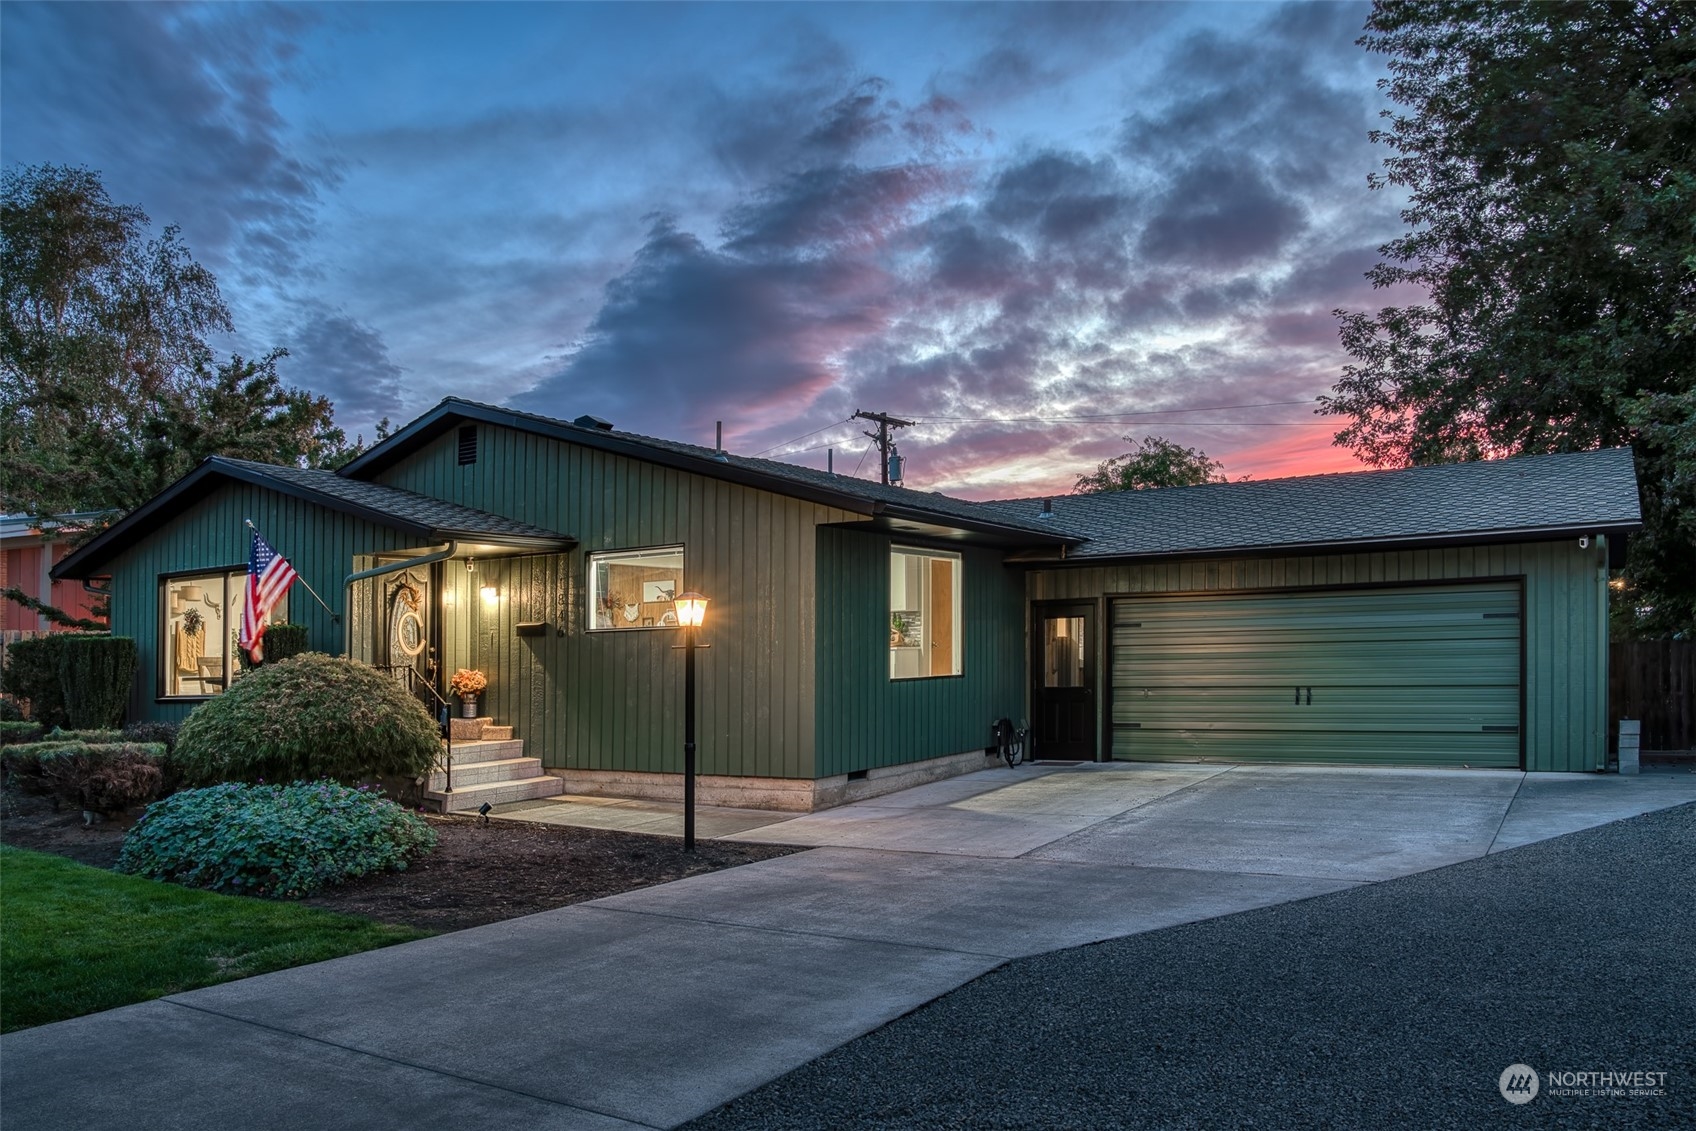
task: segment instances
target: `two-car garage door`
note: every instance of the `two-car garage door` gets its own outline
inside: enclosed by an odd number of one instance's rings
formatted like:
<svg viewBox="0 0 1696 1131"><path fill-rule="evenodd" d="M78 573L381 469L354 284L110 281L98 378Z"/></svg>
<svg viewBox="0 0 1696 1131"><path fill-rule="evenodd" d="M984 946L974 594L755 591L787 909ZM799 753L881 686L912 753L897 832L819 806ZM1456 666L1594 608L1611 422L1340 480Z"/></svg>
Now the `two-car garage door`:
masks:
<svg viewBox="0 0 1696 1131"><path fill-rule="evenodd" d="M1114 758L1318 762L1513 767L1520 765L1520 590L1511 582L1287 593L1208 594L1121 598L1110 603L1111 743Z"/></svg>

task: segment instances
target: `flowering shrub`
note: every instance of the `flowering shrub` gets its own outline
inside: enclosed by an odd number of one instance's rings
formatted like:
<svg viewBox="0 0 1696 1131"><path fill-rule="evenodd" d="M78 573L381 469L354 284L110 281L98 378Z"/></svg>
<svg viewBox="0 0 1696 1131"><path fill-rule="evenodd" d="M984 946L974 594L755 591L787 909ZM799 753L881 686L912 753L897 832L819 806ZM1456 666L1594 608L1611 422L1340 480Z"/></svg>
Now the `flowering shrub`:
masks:
<svg viewBox="0 0 1696 1131"><path fill-rule="evenodd" d="M473 669L458 669L450 679L449 687L453 693L462 697L478 696L486 689L488 682L486 675L481 671Z"/></svg>
<svg viewBox="0 0 1696 1131"><path fill-rule="evenodd" d="M436 834L422 819L367 788L348 788L328 780L279 786L230 783L181 792L151 806L126 837L117 870L164 881L239 895L301 897L367 874L403 869L436 846Z"/></svg>

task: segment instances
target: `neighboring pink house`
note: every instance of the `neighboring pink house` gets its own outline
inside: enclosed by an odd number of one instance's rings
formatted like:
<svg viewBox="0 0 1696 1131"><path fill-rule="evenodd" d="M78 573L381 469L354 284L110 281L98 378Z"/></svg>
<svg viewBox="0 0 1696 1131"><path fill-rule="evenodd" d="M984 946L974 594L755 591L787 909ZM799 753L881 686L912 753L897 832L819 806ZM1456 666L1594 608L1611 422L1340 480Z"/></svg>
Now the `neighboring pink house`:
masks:
<svg viewBox="0 0 1696 1131"><path fill-rule="evenodd" d="M51 581L49 570L72 551L69 540L62 536L45 541L38 527L27 515L0 516L0 588L18 587L26 594L77 617L93 618L98 597L84 590L81 582L76 580ZM0 599L0 626L6 642L45 631L64 631L63 627L53 625L47 618L10 600ZM82 515L66 515L65 519L73 522Z"/></svg>

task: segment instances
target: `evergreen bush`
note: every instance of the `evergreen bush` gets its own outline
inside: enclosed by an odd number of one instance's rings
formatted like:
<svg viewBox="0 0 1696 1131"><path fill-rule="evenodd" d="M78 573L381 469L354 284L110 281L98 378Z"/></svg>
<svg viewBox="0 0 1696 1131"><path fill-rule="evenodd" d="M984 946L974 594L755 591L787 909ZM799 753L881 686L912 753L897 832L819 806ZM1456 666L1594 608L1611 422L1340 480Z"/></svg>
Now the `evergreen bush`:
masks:
<svg viewBox="0 0 1696 1131"><path fill-rule="evenodd" d="M69 718L62 690L60 661L65 643L72 633L50 633L36 637L21 639L7 646L4 670L0 674L0 690L20 700L27 701L29 718L47 728L68 724Z"/></svg>
<svg viewBox="0 0 1696 1131"><path fill-rule="evenodd" d="M65 641L59 655L62 697L70 724L79 728L109 727L121 724L130 694L137 661L136 647L132 638L98 634L63 634Z"/></svg>
<svg viewBox="0 0 1696 1131"><path fill-rule="evenodd" d="M0 772L7 786L28 794L53 797L57 804L104 814L120 812L158 797L163 787L167 754L164 745L120 742L96 743L64 739L5 747L0 752Z"/></svg>
<svg viewBox="0 0 1696 1131"><path fill-rule="evenodd" d="M0 745L9 745L39 741L45 729L38 723L26 721L9 721L0 721Z"/></svg>
<svg viewBox="0 0 1696 1131"><path fill-rule="evenodd" d="M349 784L381 777L419 778L431 771L442 749L436 722L400 682L357 661L310 652L256 668L223 693L199 705L180 726L172 760L189 786L226 781L283 781L328 778Z"/></svg>
<svg viewBox="0 0 1696 1131"><path fill-rule="evenodd" d="M372 790L319 781L277 785L224 784L181 792L150 806L125 839L117 870L169 882L234 894L300 897L366 874L403 869L436 846L436 835L426 822Z"/></svg>

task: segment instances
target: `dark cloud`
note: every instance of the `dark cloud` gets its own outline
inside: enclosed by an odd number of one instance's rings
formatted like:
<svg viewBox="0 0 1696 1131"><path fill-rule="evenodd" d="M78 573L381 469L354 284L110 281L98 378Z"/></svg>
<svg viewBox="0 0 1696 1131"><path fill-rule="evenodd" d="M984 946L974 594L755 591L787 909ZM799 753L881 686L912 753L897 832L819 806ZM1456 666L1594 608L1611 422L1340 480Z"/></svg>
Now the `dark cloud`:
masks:
<svg viewBox="0 0 1696 1131"><path fill-rule="evenodd" d="M198 258L253 283L299 270L320 192L338 182L336 164L305 156L294 146L274 99L294 66L297 41L318 16L310 9L263 6L193 9L161 4L8 4L0 70L7 161L75 163L102 170L114 199L141 202L156 222L182 224Z"/></svg>
<svg viewBox="0 0 1696 1131"><path fill-rule="evenodd" d="M971 109L1009 102L1043 88L1057 86L1100 67L1123 65L1123 43L1151 35L1179 14L1177 5L1152 3L1080 2L982 5L959 5L954 12L973 34L971 38L987 37L987 45L962 66L946 69L932 78L932 87L956 98Z"/></svg>
<svg viewBox="0 0 1696 1131"><path fill-rule="evenodd" d="M392 361L382 334L342 312L318 309L305 316L288 335L289 357L279 363L279 370L288 382L331 397L337 408L337 422L346 429L371 434L378 419L398 416L403 402L402 369Z"/></svg>
<svg viewBox="0 0 1696 1131"><path fill-rule="evenodd" d="M946 177L936 166L916 162L868 170L854 166L833 166L811 169L788 176L729 213L723 233L728 248L738 252L788 252L806 249L882 242L907 221L911 207L941 187Z"/></svg>
<svg viewBox="0 0 1696 1131"><path fill-rule="evenodd" d="M1068 243L1100 237L1103 231L1125 216L1130 200L1114 162L1106 155L1092 160L1073 153L1044 152L1012 166L997 177L983 212L990 218L1012 227L1029 229L1047 242Z"/></svg>
<svg viewBox="0 0 1696 1131"><path fill-rule="evenodd" d="M1180 173L1158 201L1138 244L1138 251L1151 261L1166 263L1177 261L1209 268L1235 268L1276 255L1307 226L1307 216L1300 202L1277 191L1257 168L1214 154L1205 155Z"/></svg>
<svg viewBox="0 0 1696 1131"><path fill-rule="evenodd" d="M712 412L734 404L744 423L775 406L801 410L834 379L830 358L846 342L878 330L890 289L876 268L844 256L752 258L712 249L664 219L657 221L630 269L607 286L604 302L582 343L562 370L516 400L521 406L572 417L586 410L612 419L621 426L673 434L699 431Z"/></svg>

